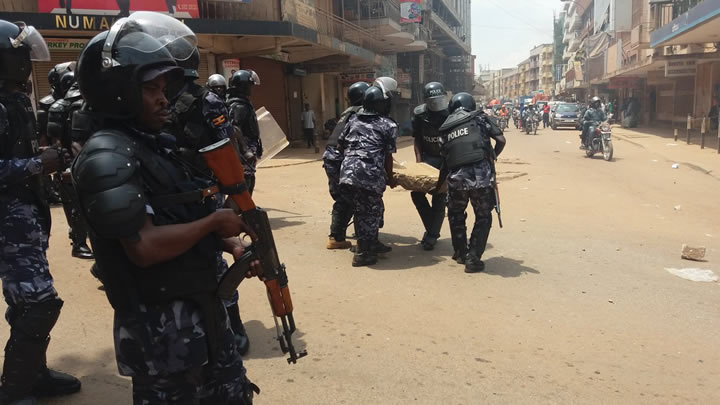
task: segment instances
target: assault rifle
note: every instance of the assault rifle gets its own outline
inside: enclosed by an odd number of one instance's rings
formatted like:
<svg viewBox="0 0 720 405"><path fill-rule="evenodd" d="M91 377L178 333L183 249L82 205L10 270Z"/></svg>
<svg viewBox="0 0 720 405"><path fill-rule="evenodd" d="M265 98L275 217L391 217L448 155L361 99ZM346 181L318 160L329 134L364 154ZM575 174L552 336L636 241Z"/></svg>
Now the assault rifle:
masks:
<svg viewBox="0 0 720 405"><path fill-rule="evenodd" d="M244 222L257 234L257 240L247 248L242 258L234 263L220 282L217 295L222 299L230 299L250 269L250 263L256 260L260 262L262 269L261 279L264 281L275 322L278 340L283 353L289 353L288 363L296 363L298 359L307 356L307 351L297 352L292 342L292 335L296 330L293 314L293 307L288 285L288 280L285 265L280 262L269 221L267 212L255 206L244 181L244 176L242 163L235 149L228 138L200 150L201 155L221 185L221 191L226 192L240 209ZM278 322L279 317L282 325L282 334Z"/></svg>

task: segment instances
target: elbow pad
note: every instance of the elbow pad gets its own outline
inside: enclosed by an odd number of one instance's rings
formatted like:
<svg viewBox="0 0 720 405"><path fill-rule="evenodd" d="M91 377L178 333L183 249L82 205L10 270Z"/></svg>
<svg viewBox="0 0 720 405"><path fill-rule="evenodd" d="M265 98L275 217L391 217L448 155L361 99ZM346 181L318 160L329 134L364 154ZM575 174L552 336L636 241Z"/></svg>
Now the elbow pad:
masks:
<svg viewBox="0 0 720 405"><path fill-rule="evenodd" d="M72 170L73 180L84 216L89 226L95 234L103 238L116 239L134 237L145 224L147 200L138 169L139 164L133 153L135 148L132 140L120 132L112 131L102 131L91 137L74 163Z"/></svg>

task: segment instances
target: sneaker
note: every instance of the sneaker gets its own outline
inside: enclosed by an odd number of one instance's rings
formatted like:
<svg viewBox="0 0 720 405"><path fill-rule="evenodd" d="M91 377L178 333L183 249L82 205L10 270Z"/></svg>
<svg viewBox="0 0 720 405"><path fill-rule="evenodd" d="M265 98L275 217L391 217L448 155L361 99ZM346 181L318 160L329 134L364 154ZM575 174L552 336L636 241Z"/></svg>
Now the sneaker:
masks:
<svg viewBox="0 0 720 405"><path fill-rule="evenodd" d="M348 249L352 247L352 243L346 240L342 241L337 241L334 237L330 237L327 244L326 248L329 249Z"/></svg>

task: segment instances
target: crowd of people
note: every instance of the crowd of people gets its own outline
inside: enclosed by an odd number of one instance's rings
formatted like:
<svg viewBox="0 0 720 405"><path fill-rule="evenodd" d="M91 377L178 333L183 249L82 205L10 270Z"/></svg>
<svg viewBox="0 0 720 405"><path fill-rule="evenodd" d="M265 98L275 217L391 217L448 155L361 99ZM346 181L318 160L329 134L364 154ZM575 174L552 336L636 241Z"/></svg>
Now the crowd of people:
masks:
<svg viewBox="0 0 720 405"><path fill-rule="evenodd" d="M251 70L236 70L229 79L217 74L199 85L197 37L185 24L167 15L138 11L90 40L77 60L56 65L48 75L52 91L33 111L27 85L33 62L50 60L46 42L34 27L0 20L0 215L2 219L0 269L10 331L1 378L0 404L35 404L37 397L73 394L82 388L78 378L49 369L46 359L50 336L63 304L54 286L47 258L51 219L48 201L48 175L56 178L70 229L73 256L96 261L91 272L100 280L114 312L113 337L119 374L131 377L134 404L250 404L259 389L247 378L242 359L250 344L239 315L237 290L232 298L218 296L218 285L230 271L222 253L230 253L236 261L246 260L250 250L238 236L263 239L244 220L234 195L250 201L256 182L256 167L263 150L257 118L250 99L252 88L261 84L258 74ZM425 85L425 103L415 109L413 121L416 160L439 169L438 181L432 191L410 193L425 229L420 245L426 250L435 250L447 208L455 260L469 272L483 271L482 259L492 223L491 211L496 205L494 162L506 143L496 121L477 109L471 94L459 93L448 100L443 85L434 81ZM389 117L398 82L388 76L370 83L358 82L348 89L348 107L333 130L323 157L333 203L328 249L349 249L346 231L353 217L357 239L352 266L370 266L392 249L378 240L384 217L383 194L387 186L395 187L392 155L396 152L397 124ZM242 168L237 185L219 184L219 172L206 158L206 152L230 140ZM252 255L242 276L251 277L266 274ZM476 217L468 242L465 211L471 202ZM313 112L306 106L305 129L315 128Z"/></svg>

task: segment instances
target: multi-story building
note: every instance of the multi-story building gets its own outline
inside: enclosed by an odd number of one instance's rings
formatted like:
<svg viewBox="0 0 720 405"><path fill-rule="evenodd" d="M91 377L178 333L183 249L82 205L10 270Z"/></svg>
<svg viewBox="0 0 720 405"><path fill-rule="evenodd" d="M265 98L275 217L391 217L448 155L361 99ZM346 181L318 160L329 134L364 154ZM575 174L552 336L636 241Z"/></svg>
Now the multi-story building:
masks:
<svg viewBox="0 0 720 405"><path fill-rule="evenodd" d="M228 77L236 69L254 69L261 77L262 84L252 95L255 107L265 107L271 112L290 139L301 139L300 116L303 104L307 102L314 108L319 124L338 116L344 108L346 87L357 80L370 80L383 74L397 77L401 91L396 111L399 122L407 119L413 106L419 101L423 82L443 79L452 90L472 89L473 58L470 52L470 0L423 0L418 20L405 22L400 16L400 0L271 0L257 1L189 0L190 8L175 12L198 36L201 59L199 82L203 83L210 74L221 73ZM86 0L84 4L95 3L92 9L75 10L70 15L53 0L0 0L0 18L12 21L23 21L38 28L46 39L51 50L52 62L34 63L33 84L38 98L48 93L47 74L55 63L76 59L88 40L113 24L119 11L113 2L102 0ZM131 12L142 8L141 2L131 2Z"/></svg>

